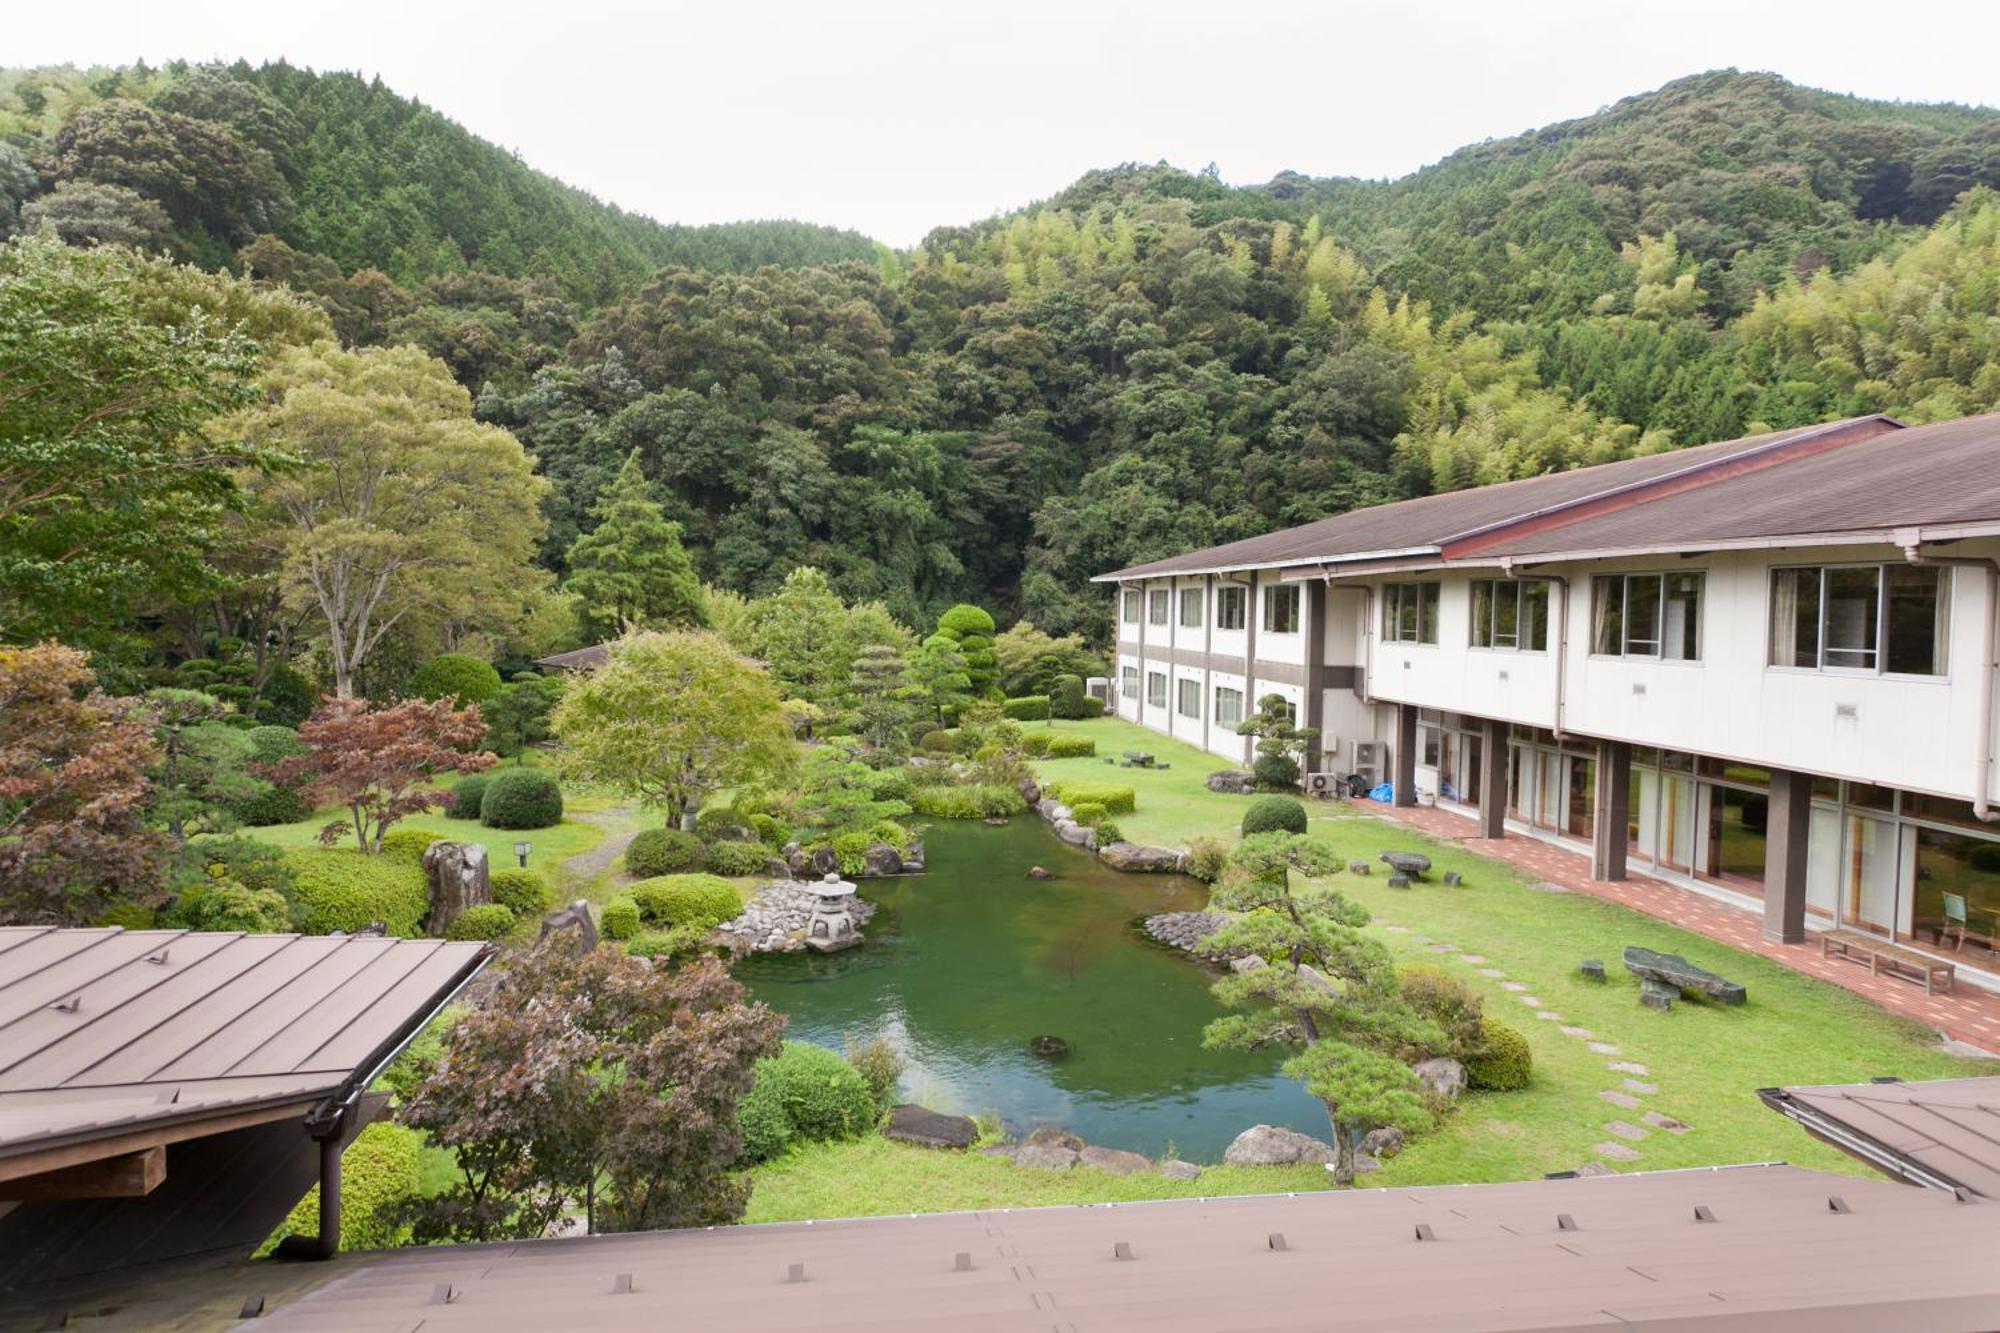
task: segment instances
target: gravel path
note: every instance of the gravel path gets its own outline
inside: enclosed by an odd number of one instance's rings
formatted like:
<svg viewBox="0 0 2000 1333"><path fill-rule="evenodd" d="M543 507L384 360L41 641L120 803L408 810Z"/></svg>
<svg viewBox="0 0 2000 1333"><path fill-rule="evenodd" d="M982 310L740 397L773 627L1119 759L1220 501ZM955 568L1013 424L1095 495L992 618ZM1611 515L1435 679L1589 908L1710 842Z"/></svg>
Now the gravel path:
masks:
<svg viewBox="0 0 2000 1333"><path fill-rule="evenodd" d="M593 849L569 858L563 864L562 870L567 883L587 885L612 866L640 830L636 820L636 807L620 806L597 812L571 812L570 818L605 829L607 834Z"/></svg>

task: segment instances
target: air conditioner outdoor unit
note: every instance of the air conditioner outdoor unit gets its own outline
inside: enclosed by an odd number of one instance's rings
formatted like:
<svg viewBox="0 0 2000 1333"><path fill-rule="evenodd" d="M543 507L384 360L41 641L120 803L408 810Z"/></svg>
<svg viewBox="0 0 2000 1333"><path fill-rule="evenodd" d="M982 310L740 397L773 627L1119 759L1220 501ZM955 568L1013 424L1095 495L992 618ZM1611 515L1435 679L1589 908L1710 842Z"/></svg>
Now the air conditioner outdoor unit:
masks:
<svg viewBox="0 0 2000 1333"><path fill-rule="evenodd" d="M1377 740L1363 740L1355 739L1348 742L1348 770L1361 777L1371 788L1384 781L1387 769L1387 743Z"/></svg>
<svg viewBox="0 0 2000 1333"><path fill-rule="evenodd" d="M1344 794L1342 778L1333 772L1311 772L1304 775L1303 781L1306 795L1322 799L1335 799Z"/></svg>

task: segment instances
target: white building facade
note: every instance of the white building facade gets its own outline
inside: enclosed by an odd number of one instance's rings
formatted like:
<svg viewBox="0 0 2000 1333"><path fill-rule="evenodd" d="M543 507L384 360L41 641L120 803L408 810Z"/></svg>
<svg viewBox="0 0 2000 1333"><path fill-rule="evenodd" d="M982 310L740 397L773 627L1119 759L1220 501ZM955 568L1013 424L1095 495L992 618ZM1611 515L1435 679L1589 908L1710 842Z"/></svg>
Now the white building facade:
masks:
<svg viewBox="0 0 2000 1333"><path fill-rule="evenodd" d="M2000 415L1911 429L1877 416L1385 506L1102 576L1118 594L1116 712L1242 766L1251 754L1236 725L1265 695L1280 694L1320 736L1307 768L1345 774L1372 757L1401 805L1433 801L1478 818L1484 835L1531 834L1588 847L1597 877L1619 880L1632 866L1762 912L1767 936L1797 942L1811 929L1855 929L2000 974L2000 800L1995 780L1995 645L2000 603Z"/></svg>

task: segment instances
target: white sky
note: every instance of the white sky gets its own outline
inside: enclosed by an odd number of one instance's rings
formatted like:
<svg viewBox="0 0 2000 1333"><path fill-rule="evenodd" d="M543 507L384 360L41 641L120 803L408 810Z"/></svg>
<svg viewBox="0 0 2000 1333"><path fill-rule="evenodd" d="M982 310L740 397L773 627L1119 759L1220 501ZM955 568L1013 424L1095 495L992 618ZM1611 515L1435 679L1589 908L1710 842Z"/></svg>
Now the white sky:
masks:
<svg viewBox="0 0 2000 1333"><path fill-rule="evenodd" d="M1093 166L1164 159L1196 170L1212 160L1231 183L1259 183L1286 167L1313 175L1398 176L1466 144L1573 117L1688 73L1724 66L1774 70L1797 82L1874 97L2000 104L2000 3L1995 0L1781 0L1644 0L1231 3L1227 0L803 0L710 0L706 3L352 1L338 6L301 0L102 0L80 7L22 0L0 26L0 65L248 57L371 73L566 181L666 222L788 216L854 228L900 246L938 225L967 222L1050 195Z"/></svg>

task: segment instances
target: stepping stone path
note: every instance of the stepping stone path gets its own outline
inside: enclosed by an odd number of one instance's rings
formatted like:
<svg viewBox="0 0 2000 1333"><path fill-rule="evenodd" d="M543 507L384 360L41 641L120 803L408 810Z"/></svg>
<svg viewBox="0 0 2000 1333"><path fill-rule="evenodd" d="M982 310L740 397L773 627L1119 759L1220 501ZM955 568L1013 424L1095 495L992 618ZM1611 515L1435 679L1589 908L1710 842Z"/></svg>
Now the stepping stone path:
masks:
<svg viewBox="0 0 2000 1333"><path fill-rule="evenodd" d="M1444 943L1435 943L1428 946L1428 951L1433 953L1440 954L1452 953L1456 952L1456 946Z"/></svg>
<svg viewBox="0 0 2000 1333"><path fill-rule="evenodd" d="M1470 953L1462 954L1461 961L1469 965L1483 964L1486 960L1484 956Z"/></svg>
<svg viewBox="0 0 2000 1333"><path fill-rule="evenodd" d="M1588 1044L1588 1049L1597 1055L1615 1056L1620 1053L1619 1048L1613 1043L1592 1040Z"/></svg>
<svg viewBox="0 0 2000 1333"><path fill-rule="evenodd" d="M1631 1141L1642 1140L1650 1135L1650 1130L1622 1121L1612 1121L1605 1126L1608 1131L1619 1138Z"/></svg>
<svg viewBox="0 0 2000 1333"><path fill-rule="evenodd" d="M1532 1008L1538 1008L1542 1007L1542 1003L1538 998L1528 994L1521 994L1516 997L1524 1004Z"/></svg>
<svg viewBox="0 0 2000 1333"><path fill-rule="evenodd" d="M1638 1159L1639 1153L1625 1144L1613 1141L1606 1141L1595 1144L1592 1150L1597 1156L1616 1161L1633 1161Z"/></svg>
<svg viewBox="0 0 2000 1333"><path fill-rule="evenodd" d="M1566 1025L1560 1029L1564 1035L1579 1039L1589 1039L1592 1035L1591 1030L1580 1026Z"/></svg>
<svg viewBox="0 0 2000 1333"><path fill-rule="evenodd" d="M1626 1061L1616 1061L1608 1064L1607 1068L1615 1072L1642 1076L1649 1073L1647 1066L1636 1062Z"/></svg>
<svg viewBox="0 0 2000 1333"><path fill-rule="evenodd" d="M1691 1127L1675 1118L1656 1111L1647 1111L1640 1118L1646 1124L1676 1135L1688 1133Z"/></svg>
<svg viewBox="0 0 2000 1333"><path fill-rule="evenodd" d="M1554 1011L1545 1009L1537 1012L1536 1016L1538 1020L1552 1021L1560 1023L1562 1019L1562 1015Z"/></svg>
<svg viewBox="0 0 2000 1333"><path fill-rule="evenodd" d="M1529 988L1526 984L1516 981L1502 981L1502 989L1515 993L1526 992Z"/></svg>
<svg viewBox="0 0 2000 1333"><path fill-rule="evenodd" d="M1607 1090L1599 1093L1601 1099L1613 1105L1626 1109L1635 1109L1641 1105L1639 1099L1626 1093L1614 1090Z"/></svg>
<svg viewBox="0 0 2000 1333"><path fill-rule="evenodd" d="M1390 933L1405 934L1409 933L1409 928L1405 926L1393 924L1388 924L1381 927L1384 931Z"/></svg>
<svg viewBox="0 0 2000 1333"><path fill-rule="evenodd" d="M1652 1095L1658 1092L1658 1085L1631 1078L1623 1079L1622 1085L1626 1090L1644 1095Z"/></svg>
<svg viewBox="0 0 2000 1333"><path fill-rule="evenodd" d="M1489 967L1480 969L1480 975L1492 979L1498 979L1505 978L1507 975L1503 969L1492 967Z"/></svg>

